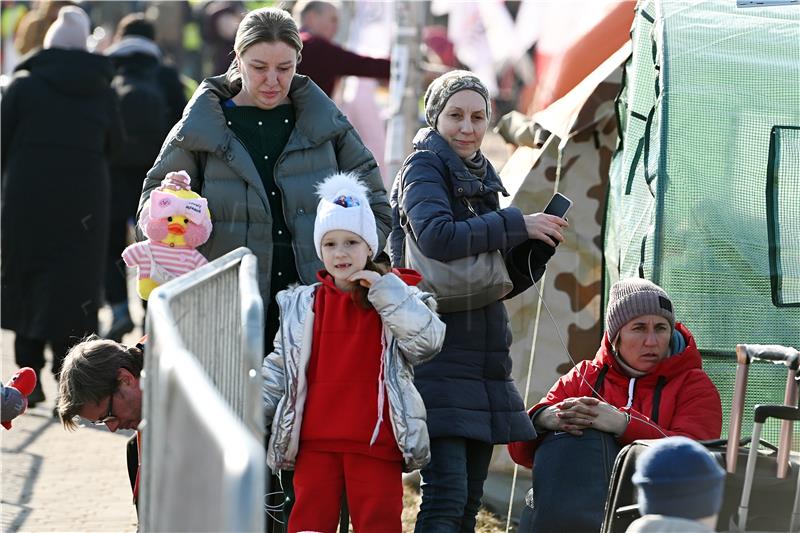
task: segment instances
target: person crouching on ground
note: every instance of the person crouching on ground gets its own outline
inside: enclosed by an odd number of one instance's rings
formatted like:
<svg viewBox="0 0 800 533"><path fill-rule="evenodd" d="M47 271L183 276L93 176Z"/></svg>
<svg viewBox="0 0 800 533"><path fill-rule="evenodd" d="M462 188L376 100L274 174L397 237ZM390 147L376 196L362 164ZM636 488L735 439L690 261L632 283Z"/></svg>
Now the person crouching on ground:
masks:
<svg viewBox="0 0 800 533"><path fill-rule="evenodd" d="M725 480L725 471L710 452L702 445L688 438L677 436L659 440L637 459L635 472L632 479L637 489L637 500L641 517L629 526L626 533L710 533L715 530L718 514L722 506Z"/></svg>
<svg viewBox="0 0 800 533"><path fill-rule="evenodd" d="M138 485L141 455L138 428L142 418L142 393L140 378L144 362L144 338L134 346L129 347L114 341L91 336L73 347L66 355L59 377L59 397L56 410L64 427L70 431L79 427L76 418L80 417L95 425L105 425L112 432L123 429L138 430L127 443L127 467L133 493L133 503L138 507Z"/></svg>
<svg viewBox="0 0 800 533"><path fill-rule="evenodd" d="M647 280L631 278L614 283L610 291L606 317L606 333L594 359L582 361L557 381L542 401L528 411L538 435L534 440L509 444L509 450L515 462L533 469L533 510L519 531L598 531L602 522L608 484L616 455L621 447L638 439L654 439L680 434L698 440L719 438L722 417L719 393L703 369L701 357L691 333L683 324L676 323L671 299L662 288Z"/></svg>
<svg viewBox="0 0 800 533"><path fill-rule="evenodd" d="M386 273L371 261L378 249L378 237L365 186L351 174L337 174L324 181L317 190L320 197L314 228L314 244L325 268L318 272L318 284L292 287L276 295L280 311L280 327L275 339L274 351L265 358L262 370L264 381L263 397L270 434L266 460L273 470L294 469L295 503L289 519L289 531L334 531L337 525L342 494L346 492L355 531L401 532L402 472L421 468L430 458L425 406L413 383L413 365L429 360L440 351L446 328L436 314L434 297L412 286L422 278L412 270L397 269Z"/></svg>

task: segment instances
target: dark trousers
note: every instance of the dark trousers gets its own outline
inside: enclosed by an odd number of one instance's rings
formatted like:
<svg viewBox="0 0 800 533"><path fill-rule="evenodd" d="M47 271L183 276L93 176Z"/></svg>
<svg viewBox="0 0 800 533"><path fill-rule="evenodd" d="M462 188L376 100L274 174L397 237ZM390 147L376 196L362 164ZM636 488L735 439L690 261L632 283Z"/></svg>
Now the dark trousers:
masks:
<svg viewBox="0 0 800 533"><path fill-rule="evenodd" d="M17 334L14 341L15 359L16 364L20 367L30 367L35 370L38 376L40 372L45 366L45 346L48 342L43 340L28 338ZM66 339L50 340L49 343L53 353L52 371L57 381L61 370L62 364L68 350L72 344L68 338Z"/></svg>
<svg viewBox="0 0 800 533"><path fill-rule="evenodd" d="M431 438L431 461L421 472L422 501L415 528L415 533L473 533L483 491L483 485L487 475L493 448L492 444L460 437Z"/></svg>
<svg viewBox="0 0 800 533"><path fill-rule="evenodd" d="M127 219L111 219L109 222L109 228L105 280L105 300L110 305L122 303L127 303L128 299L126 266L121 256L123 251L127 245L128 226Z"/></svg>

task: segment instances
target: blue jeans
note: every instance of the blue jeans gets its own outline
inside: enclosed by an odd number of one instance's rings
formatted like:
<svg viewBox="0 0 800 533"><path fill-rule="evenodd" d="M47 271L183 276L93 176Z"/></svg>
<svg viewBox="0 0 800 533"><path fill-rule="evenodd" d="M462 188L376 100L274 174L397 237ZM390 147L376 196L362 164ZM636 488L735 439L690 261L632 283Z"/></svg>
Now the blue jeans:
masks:
<svg viewBox="0 0 800 533"><path fill-rule="evenodd" d="M431 438L431 461L421 472L422 501L420 511L417 517L415 533L473 533L483 491L483 485L487 475L493 448L493 444L459 437Z"/></svg>

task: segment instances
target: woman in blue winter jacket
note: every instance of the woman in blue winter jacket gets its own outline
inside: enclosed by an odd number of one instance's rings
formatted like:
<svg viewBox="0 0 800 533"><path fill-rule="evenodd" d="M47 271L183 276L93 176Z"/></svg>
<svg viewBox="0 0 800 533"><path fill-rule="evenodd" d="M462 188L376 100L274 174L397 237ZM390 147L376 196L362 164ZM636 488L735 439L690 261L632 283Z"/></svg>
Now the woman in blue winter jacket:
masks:
<svg viewBox="0 0 800 533"><path fill-rule="evenodd" d="M473 73L455 70L436 79L427 90L424 101L428 127L419 130L414 140L414 152L406 161L396 180L392 192L393 228L390 238L393 265L403 265L404 226L412 232L423 255L442 262L496 250L502 251L514 288L507 298L522 292L541 276L567 224L563 219L542 213L525 215L516 207L499 208L498 192L508 196L496 172L479 150L491 115L487 88ZM431 445L431 461L422 471L422 502L416 525L416 532L472 532L494 444L531 438L535 433L511 376L510 339L507 311L500 300L479 308L441 314L447 328L443 349L435 359L417 368L415 383L426 404Z"/></svg>

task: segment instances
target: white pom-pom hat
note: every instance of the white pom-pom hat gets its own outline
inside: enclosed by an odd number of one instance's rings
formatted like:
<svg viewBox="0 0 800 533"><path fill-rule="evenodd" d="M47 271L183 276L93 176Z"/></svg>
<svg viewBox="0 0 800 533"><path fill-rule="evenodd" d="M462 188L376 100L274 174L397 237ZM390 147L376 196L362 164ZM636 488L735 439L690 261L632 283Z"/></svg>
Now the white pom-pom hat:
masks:
<svg viewBox="0 0 800 533"><path fill-rule="evenodd" d="M317 188L317 194L320 198L317 211L314 229L314 244L318 255L322 260L321 241L327 232L335 230L346 230L358 235L366 242L371 251L371 257L375 256L378 251L378 238L375 218L369 203L367 187L353 173L338 173L327 178Z"/></svg>

